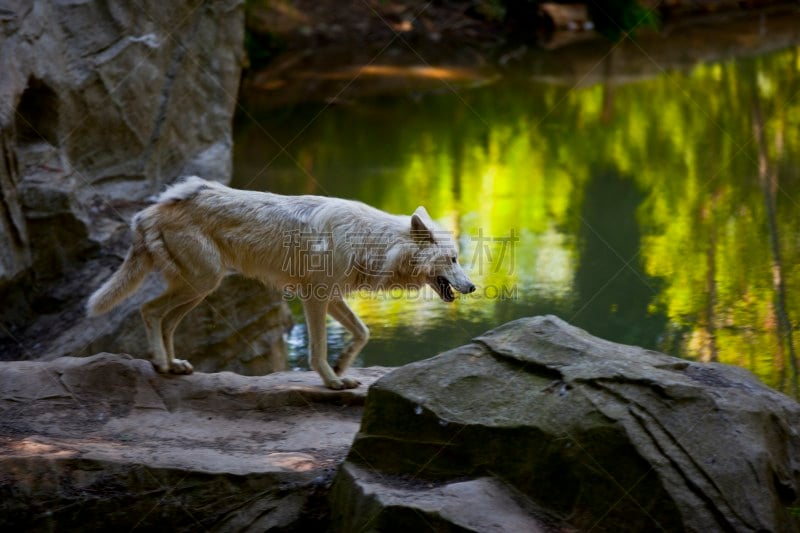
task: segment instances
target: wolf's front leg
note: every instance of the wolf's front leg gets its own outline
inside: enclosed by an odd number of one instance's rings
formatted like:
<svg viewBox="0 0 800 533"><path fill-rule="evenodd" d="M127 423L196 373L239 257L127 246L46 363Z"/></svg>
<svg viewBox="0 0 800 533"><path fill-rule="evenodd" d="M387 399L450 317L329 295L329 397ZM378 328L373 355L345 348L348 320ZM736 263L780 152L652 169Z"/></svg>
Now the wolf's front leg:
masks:
<svg viewBox="0 0 800 533"><path fill-rule="evenodd" d="M342 351L333 367L336 374L340 376L347 370L352 362L358 355L369 340L369 330L350 308L344 300L334 300L329 305L329 313L352 334L352 340Z"/></svg>
<svg viewBox="0 0 800 533"><path fill-rule="evenodd" d="M327 387L336 390L355 388L359 385L359 381L348 378L339 378L327 362L326 318L328 302L324 300L316 300L308 299L303 301L304 312L307 324L309 343L309 363L312 369L318 372Z"/></svg>

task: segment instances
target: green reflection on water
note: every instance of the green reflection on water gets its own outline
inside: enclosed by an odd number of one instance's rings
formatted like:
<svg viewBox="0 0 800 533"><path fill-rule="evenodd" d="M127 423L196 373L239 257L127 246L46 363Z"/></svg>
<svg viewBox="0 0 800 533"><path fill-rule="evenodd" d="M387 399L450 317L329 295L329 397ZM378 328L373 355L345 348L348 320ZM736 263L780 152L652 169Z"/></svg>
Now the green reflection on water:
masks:
<svg viewBox="0 0 800 533"><path fill-rule="evenodd" d="M459 345L490 328L522 316L552 312L598 336L694 359L715 360L745 366L774 387L790 391L789 335L780 329L767 205L774 206L787 312L791 323L797 325L800 299L800 96L800 49L792 48L772 55L699 66L686 73L666 72L657 78L615 87L599 85L578 89L526 82L506 82L471 90L376 98L345 106L305 105L262 112L252 109L236 123L234 186L288 194L313 193L359 199L388 211L409 214L420 204L458 236L463 262L481 290L448 306L432 297L389 295L353 300L353 305L373 332L360 364L400 365ZM758 143L753 130L757 108L764 118L764 143ZM760 187L759 156L766 165L769 186ZM341 330L334 328L330 339L335 346L343 343ZM302 334L295 339L297 354L305 350Z"/></svg>

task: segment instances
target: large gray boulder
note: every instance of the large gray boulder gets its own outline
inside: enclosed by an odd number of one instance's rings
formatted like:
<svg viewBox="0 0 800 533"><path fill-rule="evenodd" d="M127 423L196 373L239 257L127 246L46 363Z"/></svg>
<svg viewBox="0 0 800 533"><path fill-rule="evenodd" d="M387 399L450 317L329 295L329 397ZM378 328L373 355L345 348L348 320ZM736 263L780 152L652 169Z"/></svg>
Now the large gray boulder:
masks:
<svg viewBox="0 0 800 533"><path fill-rule="evenodd" d="M0 528L4 531L81 531L117 529L149 531L306 531L318 528L326 516L324 494L338 463L343 459L358 428L366 387L386 371L379 368L351 370L364 385L356 390L334 391L324 388L315 372L283 372L261 377L246 377L228 372L170 377L156 374L148 362L119 355L101 354L84 358L63 358L50 362L0 362Z"/></svg>
<svg viewBox="0 0 800 533"><path fill-rule="evenodd" d="M480 480L485 488L489 480L506 488L494 493L509 517L508 502L517 501L520 509L533 508L544 523L595 531L800 531L800 404L765 386L745 370L721 364L701 364L599 339L550 315L517 320L484 334L472 343L427 360L398 368L375 383L369 391L362 425L332 492L333 518L337 531L403 531L429 520L441 531L489 530L466 519L475 513L477 499L465 498L461 509L420 503L420 495L402 492L410 486L428 486L441 500L455 485ZM511 531L515 529L498 525L490 530Z"/></svg>

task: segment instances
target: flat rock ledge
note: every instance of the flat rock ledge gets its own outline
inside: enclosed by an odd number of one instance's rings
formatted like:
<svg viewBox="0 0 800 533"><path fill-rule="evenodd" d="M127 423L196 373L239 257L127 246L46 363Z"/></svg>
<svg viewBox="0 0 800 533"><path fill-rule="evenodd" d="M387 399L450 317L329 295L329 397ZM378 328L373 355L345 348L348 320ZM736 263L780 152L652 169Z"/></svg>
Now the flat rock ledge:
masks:
<svg viewBox="0 0 800 533"><path fill-rule="evenodd" d="M358 389L343 391L325 390L315 372L283 372L251 378L227 372L169 377L156 374L148 361L104 353L84 358L63 357L49 362L13 362L0 364L0 530L101 530L120 526L135 530L185 531L300 530L319 526L327 487L348 450L360 422L367 387L389 369L377 368L354 369L349 373L363 382Z"/></svg>
<svg viewBox="0 0 800 533"><path fill-rule="evenodd" d="M733 366L690 362L645 349L604 341L553 316L518 319L484 334L470 344L397 369L382 377L369 389L361 428L331 490L331 519L334 531L591 531L800 532L800 404L760 383L751 373Z"/></svg>

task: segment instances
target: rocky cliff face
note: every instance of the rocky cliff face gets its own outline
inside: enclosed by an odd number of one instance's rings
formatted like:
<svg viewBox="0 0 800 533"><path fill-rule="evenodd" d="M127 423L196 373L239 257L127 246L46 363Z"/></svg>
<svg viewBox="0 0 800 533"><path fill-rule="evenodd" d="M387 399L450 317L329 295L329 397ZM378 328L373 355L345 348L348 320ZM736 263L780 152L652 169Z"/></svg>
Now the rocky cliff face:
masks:
<svg viewBox="0 0 800 533"><path fill-rule="evenodd" d="M243 56L244 13L242 0L122 1L13 0L0 6L0 250L0 358L13 359L84 353L89 345L97 349L121 349L113 341L127 332L110 326L123 324L129 331L136 305L159 289L154 281L136 300L106 319L92 323L83 322L81 303L119 263L129 241L127 226L132 214L146 204L148 197L181 175L194 174L222 181L231 180L231 128ZM276 302L274 293L262 303L249 306L260 317ZM218 321L232 331L249 323L230 319ZM285 307L275 329L279 333L287 324ZM241 297L264 299L264 293L255 289Z"/></svg>
<svg viewBox="0 0 800 533"><path fill-rule="evenodd" d="M240 0L160 2L19 1L5 2L0 13L0 62L4 70L0 82L0 126L3 132L0 154L0 181L3 193L0 239L9 252L0 256L0 282L8 282L31 268L37 278L56 275L60 260L66 261L86 247L86 237L102 234L103 228L92 225L94 214L120 215L115 204L143 198L182 173L192 172L224 181L230 177L231 123L242 61L243 14Z"/></svg>

